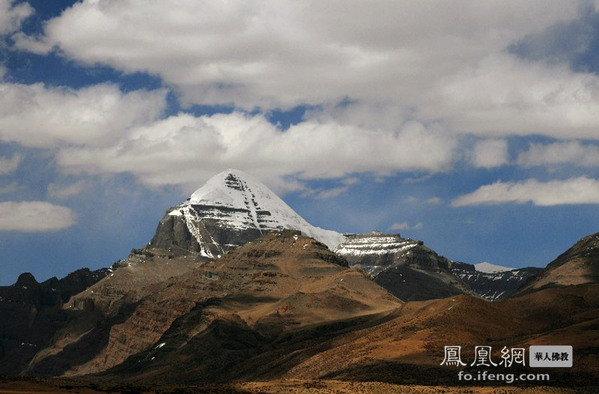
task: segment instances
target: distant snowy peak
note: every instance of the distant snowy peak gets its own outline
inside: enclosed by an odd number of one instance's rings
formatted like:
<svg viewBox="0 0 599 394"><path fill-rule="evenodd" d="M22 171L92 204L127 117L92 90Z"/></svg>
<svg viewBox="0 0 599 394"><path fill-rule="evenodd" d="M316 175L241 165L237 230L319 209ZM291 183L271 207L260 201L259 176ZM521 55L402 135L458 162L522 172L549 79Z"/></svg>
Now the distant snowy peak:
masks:
<svg viewBox="0 0 599 394"><path fill-rule="evenodd" d="M190 232L200 245L207 242L212 244L218 241L201 236L203 227L200 222L218 222L221 228L243 231L249 230L261 232L265 231L289 229L297 230L322 242L332 249L344 241L345 237L341 234L334 231L326 230L311 225L299 215L280 198L266 186L251 176L239 170L230 169L216 175L207 181L205 185L195 191L188 201L172 210L169 215L182 217L185 221Z"/></svg>
<svg viewBox="0 0 599 394"><path fill-rule="evenodd" d="M483 262L478 264L474 264L475 269L480 272L487 273L492 273L505 272L514 270L514 268L507 267L498 265L495 265L487 262Z"/></svg>

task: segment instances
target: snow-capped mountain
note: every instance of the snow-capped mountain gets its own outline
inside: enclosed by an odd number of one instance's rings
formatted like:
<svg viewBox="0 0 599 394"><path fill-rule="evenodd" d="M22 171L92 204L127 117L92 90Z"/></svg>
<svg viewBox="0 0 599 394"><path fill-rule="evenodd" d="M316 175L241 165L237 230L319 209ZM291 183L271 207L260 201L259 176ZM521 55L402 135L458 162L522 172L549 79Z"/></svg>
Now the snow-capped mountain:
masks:
<svg viewBox="0 0 599 394"><path fill-rule="evenodd" d="M203 186L195 191L187 201L170 209L160 223L150 246L167 249L181 249L197 252L208 258L218 257L228 250L239 246L256 238L268 231L288 229L297 230L308 236L313 237L333 249L345 239L342 234L310 225L272 191L262 183L242 171L229 169L214 176Z"/></svg>
<svg viewBox="0 0 599 394"><path fill-rule="evenodd" d="M493 273L510 271L514 269L514 268L507 267L493 264L486 262L480 262L482 263L474 264L475 269L480 272L487 273Z"/></svg>
<svg viewBox="0 0 599 394"><path fill-rule="evenodd" d="M451 261L439 255L419 241L403 238L398 234L385 234L376 231L367 234L349 235L346 242L342 243L335 249L336 253L344 257L352 268L356 268L366 272L377 283L399 298L405 301L441 298L464 293L473 293L465 283L451 273Z"/></svg>
<svg viewBox="0 0 599 394"><path fill-rule="evenodd" d="M496 301L508 297L525 284L529 278L539 273L543 269L534 267L516 268L511 268L499 266L487 263L483 263L474 265L456 262L451 267L452 274L459 278L470 286L470 288L480 296L490 301Z"/></svg>
<svg viewBox="0 0 599 394"><path fill-rule="evenodd" d="M475 265L452 261L438 254L418 241L403 238L398 234L385 234L378 232L348 236L347 241L339 245L335 252L347 259L351 267L363 270L377 283L402 300L419 300L445 297L462 293L475 294L492 302L507 297L523 285L529 277L539 273L540 269L531 267L516 269L485 263Z"/></svg>
<svg viewBox="0 0 599 394"><path fill-rule="evenodd" d="M375 231L367 234L355 235L347 235L347 241L341 244L335 249L335 253L341 255L350 261L353 265L367 273L374 278L389 268L390 264L389 258L398 254L407 254L409 250L417 246L419 242L409 239L403 239L399 235L391 234L385 234Z"/></svg>

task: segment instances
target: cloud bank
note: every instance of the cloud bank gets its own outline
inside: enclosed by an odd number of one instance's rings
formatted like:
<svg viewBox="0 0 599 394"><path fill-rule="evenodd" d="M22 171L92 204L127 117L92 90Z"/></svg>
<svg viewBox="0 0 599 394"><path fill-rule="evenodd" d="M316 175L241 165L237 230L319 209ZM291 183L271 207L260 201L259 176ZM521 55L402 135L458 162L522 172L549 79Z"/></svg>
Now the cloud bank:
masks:
<svg viewBox="0 0 599 394"><path fill-rule="evenodd" d="M145 91L144 89L123 94L118 86L111 84L96 85L76 90L67 88L47 87L41 83L31 85L10 83L0 83L0 142L15 142L26 147L50 148L67 144L102 146L121 136L124 131L133 126L137 126L157 119L162 113L166 105L166 90Z"/></svg>
<svg viewBox="0 0 599 394"><path fill-rule="evenodd" d="M520 153L517 160L518 164L525 167L542 166L561 164L571 164L584 167L599 167L599 146L594 144L592 145L586 145L579 141L571 141L569 142L560 142L548 144L531 144L528 150Z"/></svg>
<svg viewBox="0 0 599 394"><path fill-rule="evenodd" d="M452 202L453 206L457 207L477 205L492 205L510 203L524 204L529 202L539 206L548 206L582 204L599 204L599 181L586 177L579 177L560 181L541 182L535 179L531 179L521 182L499 182L482 186L473 192L459 197Z"/></svg>
<svg viewBox="0 0 599 394"><path fill-rule="evenodd" d="M8 201L10 202L0 202L0 231L35 232L42 232L66 229L72 226L76 223L76 215L71 209L46 202L40 201L18 202Z"/></svg>
<svg viewBox="0 0 599 394"><path fill-rule="evenodd" d="M46 24L45 34L36 44L57 49L66 56L89 65L104 64L126 72L148 72L159 76L179 92L184 103L209 105L230 104L246 110L288 108L300 105L325 105L337 103L346 98L371 106L375 103L410 112L423 121L442 121L458 131L490 136L540 134L558 138L597 138L599 102L599 78L593 74L572 72L564 63L552 64L524 60L505 50L522 38L543 32L556 24L578 19L582 3L570 1L488 1L484 3L465 1L449 2L377 1L365 3L355 0L299 3L288 0L256 0L237 3L200 2L188 0L154 2L87 0L76 4Z"/></svg>
<svg viewBox="0 0 599 394"><path fill-rule="evenodd" d="M0 32L10 36L13 50L56 55L84 66L104 65L124 73L144 73L159 77L167 89L125 91L113 84L94 85L78 89L54 87L37 84L0 83L0 142L13 142L25 147L53 149L59 169L69 174L133 174L140 182L151 186L178 185L191 189L214 173L233 166L255 174L279 190L306 190L304 180L344 178L351 174L368 173L383 176L399 172L449 173L460 160L470 168L494 170L512 163L525 168L569 163L586 168L597 167L599 131L599 75L568 63L587 49L589 40L581 35L599 7L586 1L439 1L385 1L333 0L325 2L300 2L289 0L254 0L235 2L82 0L44 23L42 34L28 37L18 26L34 11L26 4L0 0ZM298 107L310 109L286 130L268 121L270 112ZM195 105L229 105L235 112L200 116L192 113ZM576 51L549 45L561 30L576 39ZM312 192L312 197L331 198L348 191L348 184ZM165 115L169 90L181 103L181 113ZM524 184L506 183L493 187L512 197ZM541 138L550 143L512 146L516 138ZM476 192L479 199L489 184Z"/></svg>
<svg viewBox="0 0 599 394"><path fill-rule="evenodd" d="M323 179L340 178L355 172L370 172L384 175L398 171L442 171L451 167L454 156L455 142L414 122L406 124L400 131L392 132L308 121L294 125L283 132L261 115L249 115L236 112L231 114L219 114L197 117L187 114L179 114L146 126L132 129L112 146L101 148L65 148L58 153L57 164L67 172L108 173L133 172L143 183L156 186L169 184L196 187L199 181L207 178L224 167L242 168L266 179L282 178L292 173L303 179Z"/></svg>
<svg viewBox="0 0 599 394"><path fill-rule="evenodd" d="M0 35L10 34L18 30L24 20L33 14L34 10L28 3L24 3L12 4L15 2L11 0L0 0Z"/></svg>

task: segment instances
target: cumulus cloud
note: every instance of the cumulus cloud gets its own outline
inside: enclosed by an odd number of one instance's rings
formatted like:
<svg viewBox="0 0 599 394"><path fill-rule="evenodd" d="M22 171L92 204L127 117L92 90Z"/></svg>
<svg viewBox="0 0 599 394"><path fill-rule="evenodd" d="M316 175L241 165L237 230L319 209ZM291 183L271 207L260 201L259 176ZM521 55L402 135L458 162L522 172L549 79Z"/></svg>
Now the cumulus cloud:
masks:
<svg viewBox="0 0 599 394"><path fill-rule="evenodd" d="M441 198L437 197L432 197L427 199L424 201L428 204L434 205L438 205L443 203L443 201Z"/></svg>
<svg viewBox="0 0 599 394"><path fill-rule="evenodd" d="M22 160L22 155L18 154L14 154L12 157L8 158L0 157L0 175L7 174L9 174L15 171L19 166Z"/></svg>
<svg viewBox="0 0 599 394"><path fill-rule="evenodd" d="M433 172L444 171L452 167L456 142L416 123L409 123L397 132L364 129L332 123L304 122L292 126L286 131L280 130L261 115L251 116L237 112L230 114L219 114L197 117L183 113L132 130L113 145L105 148L77 147L61 149L56 162L67 172L110 173L131 172L147 185L180 185L197 186L198 182L225 168L240 168L266 180L281 179L289 175L296 175L303 179L324 179L341 178L349 174L369 172L383 174L406 170ZM347 188L357 181L351 178L344 181L343 187Z"/></svg>
<svg viewBox="0 0 599 394"><path fill-rule="evenodd" d="M148 91L144 90L122 93L116 85L106 84L87 87L78 90L65 88L50 88L40 83L29 85L22 84L0 83L0 142L16 142L27 147L52 147L63 144L92 144L99 146L111 143L127 129L157 119L162 113L166 105L166 91L162 90Z"/></svg>
<svg viewBox="0 0 599 394"><path fill-rule="evenodd" d="M70 197L75 196L83 192L88 186L85 181L80 181L70 184L66 185L55 183L50 183L47 188L48 195L53 198L65 199Z"/></svg>
<svg viewBox="0 0 599 394"><path fill-rule="evenodd" d="M226 104L254 114L306 105L309 109L301 122L284 131L267 121L265 115L221 114L199 117L184 113L161 120L166 103L164 90L123 93L114 85L99 85L77 90L34 85L0 84L0 141L12 141L28 147L58 147L57 164L68 173L131 173L148 186L177 185L192 187L224 168L233 167L250 171L281 190L303 190L297 179L328 179L368 172L380 177L399 171L439 172L452 170L461 134L473 134L480 138L468 160L476 167L493 168L510 162L505 136L538 134L560 139L599 139L599 75L574 71L562 61L545 62L523 59L508 49L525 37L534 37L557 25L575 24L586 1L514 1L507 6L504 0L441 2L335 0L303 3L290 0L252 0L241 2L200 2L189 0L142 2L135 0L83 0L66 9L62 14L44 23L43 34L36 38L12 30L15 47L43 55L56 48L56 53L85 65L107 65L125 73L143 72L158 76L175 91L183 106ZM348 191L348 184L314 193L327 198Z"/></svg>
<svg viewBox="0 0 599 394"><path fill-rule="evenodd" d="M515 203L521 204L531 202L535 205L544 206L586 204L599 204L599 181L588 177L578 177L565 180L542 182L535 179L531 179L521 182L498 182L483 186L471 193L459 197L452 202L453 206L457 207L473 205Z"/></svg>
<svg viewBox="0 0 599 394"><path fill-rule="evenodd" d="M579 141L569 141L565 142L559 142L548 144L530 144L528 150L519 154L517 160L518 164L525 167L542 166L557 164L572 164L585 167L599 167L599 146L590 144L584 144Z"/></svg>
<svg viewBox="0 0 599 394"><path fill-rule="evenodd" d="M345 193L350 189L346 186L341 186L333 188L321 190L309 190L303 193L303 197L309 197L319 199L325 199L332 198L336 197Z"/></svg>
<svg viewBox="0 0 599 394"><path fill-rule="evenodd" d="M41 201L16 202L10 201L8 202L0 202L0 231L37 232L60 230L68 228L72 226L76 223L76 214L69 208Z"/></svg>
<svg viewBox="0 0 599 394"><path fill-rule="evenodd" d="M482 60L475 65L464 68L461 72L450 78L437 90L432 90L430 102L421 106L421 115L435 119L442 118L456 130L483 136L524 135L538 134L561 139L581 138L598 139L599 117L595 116L599 111L599 76L591 73L573 73L567 65L551 65L540 63L533 63L504 54L496 54Z"/></svg>
<svg viewBox="0 0 599 394"><path fill-rule="evenodd" d="M404 230L418 230L423 229L424 225L421 221L413 225L411 225L407 222L403 222L399 223L400 222L395 222L387 229L391 231Z"/></svg>
<svg viewBox="0 0 599 394"><path fill-rule="evenodd" d="M335 187L327 189L318 189L304 188L302 195L305 197L309 197L319 199L324 199L333 198L343 194L347 192L354 185L359 184L359 179L355 177L349 177L341 180L342 186Z"/></svg>
<svg viewBox="0 0 599 394"><path fill-rule="evenodd" d="M0 0L0 35L9 34L18 30L22 22L27 18L32 15L34 11L32 7L27 2L18 3L12 0Z"/></svg>
<svg viewBox="0 0 599 394"><path fill-rule="evenodd" d="M494 139L490 139L488 140L482 140L477 142L474 147L471 158L471 162L475 167L490 168L497 167L509 163L508 148L508 144L506 140Z"/></svg>
<svg viewBox="0 0 599 394"><path fill-rule="evenodd" d="M13 48L16 49L30 52L36 54L41 55L45 55L51 52L53 48L52 46L47 44L42 38L28 36L22 32L17 32L11 36L13 43Z"/></svg>
<svg viewBox="0 0 599 394"><path fill-rule="evenodd" d="M558 22L576 19L580 4L570 1L550 2L541 1L511 2L509 7L499 0L482 3L463 0L451 2L378 1L341 0L301 3L290 0L256 0L240 2L199 2L192 0L141 2L134 0L86 0L77 3L46 24L45 34L38 45L57 46L66 56L88 64L105 64L126 72L149 72L160 76L182 93L185 102L203 104L234 104L244 108L287 108L302 104L320 104L335 102L347 97L364 102L401 104L404 108L413 108L427 98L429 92L438 93L443 81L457 74L466 65L475 65L490 54L500 52L517 39L542 30ZM19 37L31 47L31 40Z"/></svg>

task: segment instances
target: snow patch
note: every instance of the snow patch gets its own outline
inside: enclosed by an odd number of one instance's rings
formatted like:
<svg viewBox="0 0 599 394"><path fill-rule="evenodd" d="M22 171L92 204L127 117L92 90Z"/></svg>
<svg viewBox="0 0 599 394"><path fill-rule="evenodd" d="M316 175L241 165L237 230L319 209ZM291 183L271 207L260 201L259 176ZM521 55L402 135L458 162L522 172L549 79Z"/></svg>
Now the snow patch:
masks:
<svg viewBox="0 0 599 394"><path fill-rule="evenodd" d="M511 271L515 269L513 268L496 265L486 262L481 262L483 263L475 264L474 266L477 271L485 273L493 273Z"/></svg>

